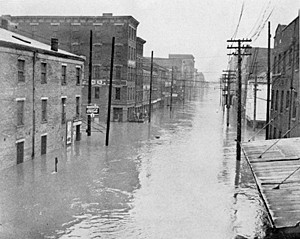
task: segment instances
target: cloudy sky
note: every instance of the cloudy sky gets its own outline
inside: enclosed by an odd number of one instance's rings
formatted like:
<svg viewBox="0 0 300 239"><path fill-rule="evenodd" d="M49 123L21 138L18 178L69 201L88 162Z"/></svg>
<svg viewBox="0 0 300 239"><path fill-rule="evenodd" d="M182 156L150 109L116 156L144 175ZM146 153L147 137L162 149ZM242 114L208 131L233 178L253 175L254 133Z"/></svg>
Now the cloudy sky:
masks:
<svg viewBox="0 0 300 239"><path fill-rule="evenodd" d="M145 45L145 56L150 56L152 49L155 57L168 57L168 54L181 53L193 54L195 58L196 67L199 71L203 72L207 80L218 80L223 70L227 68L228 53L226 40L233 37L238 38L253 38L252 46L267 47L267 21L271 21L271 33L274 37L275 30L278 24L287 24L297 17L300 6L300 0L0 0L0 14L21 15L102 15L102 13L112 13L115 15L131 15L140 22L138 29L138 35L147 41Z"/></svg>

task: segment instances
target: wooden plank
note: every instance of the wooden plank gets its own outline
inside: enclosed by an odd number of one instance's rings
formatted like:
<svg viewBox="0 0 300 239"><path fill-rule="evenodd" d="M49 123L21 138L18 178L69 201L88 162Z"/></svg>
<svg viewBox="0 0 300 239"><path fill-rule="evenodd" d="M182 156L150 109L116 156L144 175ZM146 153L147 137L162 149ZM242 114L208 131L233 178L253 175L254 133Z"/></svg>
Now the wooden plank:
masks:
<svg viewBox="0 0 300 239"><path fill-rule="evenodd" d="M271 215L275 228L294 227L300 220L300 170L296 172L282 184L281 184L279 189L273 189L275 187L293 173L296 169L300 167L300 146L300 138L293 138L281 140L254 141L242 144L243 151L247 159L251 166L252 170L262 197ZM266 150L276 142L277 143L267 151ZM264 154L259 158L260 154Z"/></svg>

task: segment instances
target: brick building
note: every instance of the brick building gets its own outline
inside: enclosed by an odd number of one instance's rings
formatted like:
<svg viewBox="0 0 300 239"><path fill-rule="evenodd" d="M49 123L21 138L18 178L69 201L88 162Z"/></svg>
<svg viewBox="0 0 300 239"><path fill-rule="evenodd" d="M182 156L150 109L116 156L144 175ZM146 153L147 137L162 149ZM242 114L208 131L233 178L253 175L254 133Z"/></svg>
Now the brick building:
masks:
<svg viewBox="0 0 300 239"><path fill-rule="evenodd" d="M0 28L0 89L0 106L2 114L0 116L0 169L6 168L54 150L63 147L67 144L71 144L75 140L80 140L81 110L81 80L84 67L84 58L75 55L58 49L57 51L55 41L52 47L23 36L4 29Z"/></svg>
<svg viewBox="0 0 300 239"><path fill-rule="evenodd" d="M139 22L131 16L114 16L110 13L105 13L101 16L2 16L2 22L8 26L13 26L12 30L21 34L46 43L53 37L58 39L60 48L78 55L84 55L89 60L89 53L90 31L93 30L93 38L92 95L92 104L97 104L100 108L100 121L106 120L108 96L108 87L110 66L112 37L115 36L115 50L113 87L112 110L112 119L115 121L126 121L134 111L135 103L135 93L137 49L137 29ZM87 81L89 72L86 70L83 85L82 93L83 101L83 114L85 114L85 107L87 104L87 94L88 90ZM87 70L89 62L87 60L85 67Z"/></svg>
<svg viewBox="0 0 300 239"><path fill-rule="evenodd" d="M254 47L246 50L251 55L242 57L242 62L241 66L242 72L242 106L245 111L245 117L248 123L254 127L258 126L262 126L265 122L266 118L267 84L268 48ZM272 48L271 53L272 55Z"/></svg>
<svg viewBox="0 0 300 239"><path fill-rule="evenodd" d="M299 78L299 16L287 25L278 25L274 39L274 45L273 58L274 62L273 67L271 102L271 115L270 117L273 121L270 126L270 133L269 138L272 139L284 137L300 137L300 129L299 122L300 118L299 111L300 94L299 93L300 89Z"/></svg>
<svg viewBox="0 0 300 239"><path fill-rule="evenodd" d="M135 102L136 106L135 104L136 113L140 113L138 114L144 113L143 100L143 87L144 83L143 66L143 47L146 42L146 41L139 37L137 37L136 51L137 55L136 61L137 71L136 85Z"/></svg>
<svg viewBox="0 0 300 239"><path fill-rule="evenodd" d="M155 57L153 58L153 62L157 64L170 70L174 69L174 76L176 80L174 82L174 90L175 88L174 94L178 93L178 95L182 100L183 98L183 94L185 94L185 98L188 98L189 96L190 89L195 85L195 78L196 80L195 73L195 65L194 56L190 54L169 54L168 58L163 58ZM151 59L148 57L146 57L147 60Z"/></svg>

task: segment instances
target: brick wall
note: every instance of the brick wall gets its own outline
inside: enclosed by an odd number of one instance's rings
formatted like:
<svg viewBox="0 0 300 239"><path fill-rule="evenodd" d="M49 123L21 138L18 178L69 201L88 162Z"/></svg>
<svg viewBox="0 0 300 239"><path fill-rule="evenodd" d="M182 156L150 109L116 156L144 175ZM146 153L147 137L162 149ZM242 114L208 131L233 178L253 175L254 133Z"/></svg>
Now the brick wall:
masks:
<svg viewBox="0 0 300 239"><path fill-rule="evenodd" d="M46 43L50 42L51 37L58 37L59 44L59 48L71 52L78 55L82 55L86 56L85 69L86 69L84 78L88 81L88 69L90 50L89 46L90 40L90 31L93 30L93 65L99 65L100 69L100 77L95 78L93 75L93 80L101 80L105 82L109 82L109 77L111 57L111 47L112 37L115 36L115 53L114 66L121 67L121 78L116 80L116 70L114 74L115 85L122 81L132 81L131 85L135 83L135 79L130 79L129 74L128 60L130 59L130 52L129 48L136 49L136 29L139 23L132 16L107 16L85 17L59 17L29 16L25 17L11 16L9 20L17 24L17 28L14 31ZM100 101L92 96L92 103L100 102L100 112L106 112L105 106L107 101L107 96L108 86L102 86ZM112 101L112 106L121 106L126 110L127 106L132 104L132 100L128 102L128 96L122 98L122 101ZM87 85L83 85L82 96L85 102L87 102ZM133 62L136 62L136 53L132 58ZM128 91L122 87L122 95ZM135 66L133 66L133 74L135 77ZM100 116L101 120L105 120L107 118ZM83 114L85 114L85 107L83 107ZM129 30L135 28L135 32Z"/></svg>
<svg viewBox="0 0 300 239"><path fill-rule="evenodd" d="M18 50L11 48L0 47L0 85L1 89L0 96L0 109L2 113L0 117L0 126L1 130L0 137L0 168L6 168L16 164L16 142L19 140L24 140L24 161L31 159L32 152L33 116L33 77L34 53L32 52ZM51 151L55 149L59 149L65 145L66 125L61 123L61 96L67 96L66 113L66 120L74 120L76 109L76 96L81 96L81 85L76 85L76 66L83 67L83 62L75 60L58 57L37 53L35 64L35 79L34 83L35 87L34 107L36 112L35 117L35 154L38 158L41 154L41 136L47 134L47 152ZM17 100L25 99L24 116L24 126L17 126ZM18 69L17 67L18 59L25 60L25 82L18 82ZM41 62L47 63L47 84L41 84ZM42 122L41 109L42 99L47 99L47 123ZM67 85L61 86L61 69L63 63L67 68Z"/></svg>

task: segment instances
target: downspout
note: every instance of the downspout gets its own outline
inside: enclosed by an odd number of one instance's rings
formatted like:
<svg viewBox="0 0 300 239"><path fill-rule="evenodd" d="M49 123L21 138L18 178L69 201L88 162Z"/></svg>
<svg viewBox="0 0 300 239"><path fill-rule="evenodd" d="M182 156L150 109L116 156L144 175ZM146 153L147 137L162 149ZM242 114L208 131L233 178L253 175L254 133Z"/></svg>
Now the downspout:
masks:
<svg viewBox="0 0 300 239"><path fill-rule="evenodd" d="M34 159L35 153L35 74L36 56L36 51L34 51L33 54L33 60L32 77L32 151L31 158Z"/></svg>

